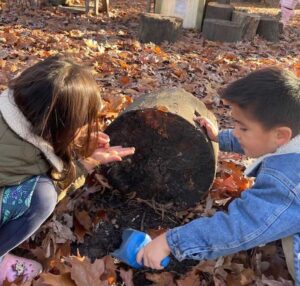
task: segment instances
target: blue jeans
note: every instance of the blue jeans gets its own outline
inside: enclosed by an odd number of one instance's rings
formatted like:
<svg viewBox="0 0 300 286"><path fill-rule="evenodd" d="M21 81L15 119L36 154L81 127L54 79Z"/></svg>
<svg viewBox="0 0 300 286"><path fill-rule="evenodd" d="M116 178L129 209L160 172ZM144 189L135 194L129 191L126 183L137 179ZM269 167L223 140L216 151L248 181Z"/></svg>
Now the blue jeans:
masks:
<svg viewBox="0 0 300 286"><path fill-rule="evenodd" d="M56 205L57 199L57 194L54 186L52 181L47 177L40 177L35 187L34 191L32 195L31 202L29 208L25 211L23 215L16 219L8 221L4 225L0 227L0 258L5 254L19 245L35 233L45 220L50 216L54 209Z"/></svg>

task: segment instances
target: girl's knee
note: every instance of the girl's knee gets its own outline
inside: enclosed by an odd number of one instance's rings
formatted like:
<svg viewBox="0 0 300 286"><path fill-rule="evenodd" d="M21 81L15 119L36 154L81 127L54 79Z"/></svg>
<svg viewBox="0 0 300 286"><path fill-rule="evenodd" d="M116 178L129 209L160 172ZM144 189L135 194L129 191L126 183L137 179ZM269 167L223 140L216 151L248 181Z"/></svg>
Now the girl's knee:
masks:
<svg viewBox="0 0 300 286"><path fill-rule="evenodd" d="M57 201L57 193L52 181L49 178L45 177L41 177L37 183L36 187L33 194L31 203L31 207L36 209L48 216L52 213L56 205Z"/></svg>

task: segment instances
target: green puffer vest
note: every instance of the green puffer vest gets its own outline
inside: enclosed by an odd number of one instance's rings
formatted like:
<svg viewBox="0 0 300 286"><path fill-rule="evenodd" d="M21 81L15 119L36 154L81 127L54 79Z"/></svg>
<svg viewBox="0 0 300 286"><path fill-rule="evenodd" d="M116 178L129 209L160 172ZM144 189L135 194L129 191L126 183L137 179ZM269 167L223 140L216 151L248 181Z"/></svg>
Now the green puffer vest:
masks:
<svg viewBox="0 0 300 286"><path fill-rule="evenodd" d="M19 184L23 181L32 176L40 175L45 174L50 170L50 165L44 157L43 153L36 147L27 142L20 137L10 129L0 113L0 182L0 187Z"/></svg>

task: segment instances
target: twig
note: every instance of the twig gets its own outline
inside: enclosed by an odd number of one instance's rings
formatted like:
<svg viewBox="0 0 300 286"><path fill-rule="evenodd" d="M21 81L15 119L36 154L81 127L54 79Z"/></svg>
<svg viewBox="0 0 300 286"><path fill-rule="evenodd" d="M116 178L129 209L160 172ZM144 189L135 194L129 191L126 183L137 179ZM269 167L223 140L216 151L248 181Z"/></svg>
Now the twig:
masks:
<svg viewBox="0 0 300 286"><path fill-rule="evenodd" d="M144 223L146 212L144 212L142 216L140 229L142 230L140 231L144 231Z"/></svg>

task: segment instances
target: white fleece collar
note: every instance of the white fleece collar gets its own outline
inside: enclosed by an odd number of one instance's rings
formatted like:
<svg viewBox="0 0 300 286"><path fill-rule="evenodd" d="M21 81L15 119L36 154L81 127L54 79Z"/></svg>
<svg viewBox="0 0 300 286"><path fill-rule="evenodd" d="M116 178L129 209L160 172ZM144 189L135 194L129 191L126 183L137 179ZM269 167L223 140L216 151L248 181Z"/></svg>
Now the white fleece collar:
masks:
<svg viewBox="0 0 300 286"><path fill-rule="evenodd" d="M45 156L50 163L60 172L63 170L63 163L61 159L54 153L54 150L50 143L46 141L42 138L34 134L31 130L31 125L29 121L25 117L19 109L15 103L13 95L13 91L8 89L3 92L0 96L0 111L5 121L12 130L23 139L38 148Z"/></svg>
<svg viewBox="0 0 300 286"><path fill-rule="evenodd" d="M267 157L285 154L292 153L300 153L300 135L298 135L292 139L286 144L278 148L274 153L270 153L262 156L258 158L250 165L246 168L245 173L248 176L258 167L263 160Z"/></svg>

